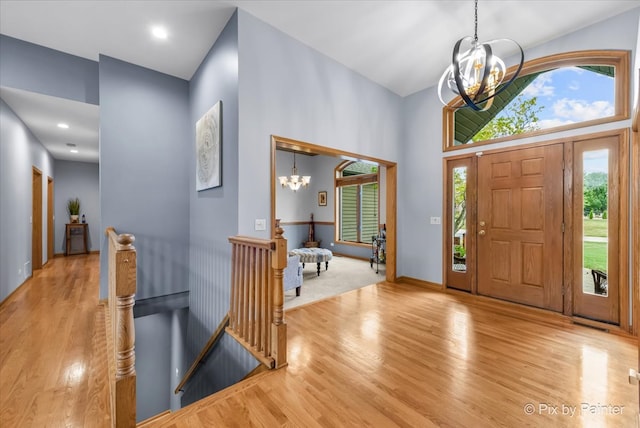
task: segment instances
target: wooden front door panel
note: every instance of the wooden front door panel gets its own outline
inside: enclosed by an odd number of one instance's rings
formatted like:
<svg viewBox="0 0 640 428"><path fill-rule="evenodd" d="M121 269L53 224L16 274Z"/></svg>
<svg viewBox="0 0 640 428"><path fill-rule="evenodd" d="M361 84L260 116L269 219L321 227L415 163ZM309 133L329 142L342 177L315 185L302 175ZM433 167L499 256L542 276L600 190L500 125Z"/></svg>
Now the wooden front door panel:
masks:
<svg viewBox="0 0 640 428"><path fill-rule="evenodd" d="M478 200L477 249L478 293L556 311L562 311L563 305L562 287L563 273L562 233L563 205L563 148L561 144L552 145L486 155L478 159Z"/></svg>

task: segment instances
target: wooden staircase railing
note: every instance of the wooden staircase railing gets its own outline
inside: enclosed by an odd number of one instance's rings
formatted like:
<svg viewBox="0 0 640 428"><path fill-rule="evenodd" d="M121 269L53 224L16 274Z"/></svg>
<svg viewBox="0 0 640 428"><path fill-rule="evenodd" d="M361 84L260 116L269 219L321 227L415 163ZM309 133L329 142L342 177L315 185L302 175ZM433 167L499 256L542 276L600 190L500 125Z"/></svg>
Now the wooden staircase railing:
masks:
<svg viewBox="0 0 640 428"><path fill-rule="evenodd" d="M135 360L135 334L133 312L135 301L137 274L137 254L133 244L135 237L130 234L117 234L113 227L108 227L105 232L109 241L108 268L108 283L109 287L108 306L111 328L112 352L108 352L110 377L109 375L112 427L136 427L136 383Z"/></svg>
<svg viewBox="0 0 640 428"><path fill-rule="evenodd" d="M181 381L176 388L174 392L176 395L180 392L195 372L206 356L221 336L224 331L225 327L229 324L229 314L227 314L220 323L217 328L203 348L198 356L195 360Z"/></svg>
<svg viewBox="0 0 640 428"><path fill-rule="evenodd" d="M276 220L276 238L269 240L238 236L229 238L232 248L231 294L230 301L230 324L226 331L268 368L279 368L286 365L287 330L283 314L283 271L287 263L287 240L282 236L284 231Z"/></svg>

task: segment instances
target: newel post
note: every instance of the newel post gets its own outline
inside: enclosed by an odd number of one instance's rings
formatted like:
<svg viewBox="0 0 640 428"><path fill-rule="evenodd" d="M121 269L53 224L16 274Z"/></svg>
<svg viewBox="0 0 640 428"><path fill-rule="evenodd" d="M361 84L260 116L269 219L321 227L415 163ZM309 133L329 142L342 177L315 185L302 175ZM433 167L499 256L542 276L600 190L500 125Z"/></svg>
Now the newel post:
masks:
<svg viewBox="0 0 640 428"><path fill-rule="evenodd" d="M116 426L135 426L136 381L135 362L135 334L133 308L135 303L137 260L137 254L133 245L135 237L129 234L120 234L117 238L119 248L115 255L116 276L115 287L115 295L116 299L115 306L115 318L116 333L115 337L116 369L116 401L115 406Z"/></svg>
<svg viewBox="0 0 640 428"><path fill-rule="evenodd" d="M283 313L284 294L283 287L283 271L287 264L287 241L283 236L284 231L280 226L280 220L276 218L275 225L275 246L272 261L272 267L274 271L273 304L273 322L271 328L271 346L272 356L275 361L275 368L281 367L287 364L287 356L286 352L287 344L287 331Z"/></svg>

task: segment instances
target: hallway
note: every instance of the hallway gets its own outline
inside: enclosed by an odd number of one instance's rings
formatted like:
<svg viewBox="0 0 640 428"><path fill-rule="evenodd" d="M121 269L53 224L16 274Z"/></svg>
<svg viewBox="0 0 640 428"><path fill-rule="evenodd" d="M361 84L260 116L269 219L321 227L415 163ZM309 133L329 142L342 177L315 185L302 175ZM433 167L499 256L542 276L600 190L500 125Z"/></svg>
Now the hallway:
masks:
<svg viewBox="0 0 640 428"><path fill-rule="evenodd" d="M110 425L104 312L98 304L99 286L99 254L54 258L41 270L36 271L33 277L7 298L0 308L0 427L38 427L51 426L82 427L105 427Z"/></svg>

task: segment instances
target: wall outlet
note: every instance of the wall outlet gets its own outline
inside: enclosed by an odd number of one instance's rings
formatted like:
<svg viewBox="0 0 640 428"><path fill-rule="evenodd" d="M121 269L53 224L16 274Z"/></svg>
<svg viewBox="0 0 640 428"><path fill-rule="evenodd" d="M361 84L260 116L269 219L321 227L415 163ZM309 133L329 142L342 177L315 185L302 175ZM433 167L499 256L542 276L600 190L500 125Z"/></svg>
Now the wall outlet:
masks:
<svg viewBox="0 0 640 428"><path fill-rule="evenodd" d="M266 230L266 219L256 219L255 222L255 230L258 231L262 231Z"/></svg>
<svg viewBox="0 0 640 428"><path fill-rule="evenodd" d="M331 246L333 247L334 246L334 242L331 242L330 245Z"/></svg>
<svg viewBox="0 0 640 428"><path fill-rule="evenodd" d="M434 225L438 225L441 224L441 218L439 217L430 217L430 224Z"/></svg>

